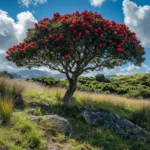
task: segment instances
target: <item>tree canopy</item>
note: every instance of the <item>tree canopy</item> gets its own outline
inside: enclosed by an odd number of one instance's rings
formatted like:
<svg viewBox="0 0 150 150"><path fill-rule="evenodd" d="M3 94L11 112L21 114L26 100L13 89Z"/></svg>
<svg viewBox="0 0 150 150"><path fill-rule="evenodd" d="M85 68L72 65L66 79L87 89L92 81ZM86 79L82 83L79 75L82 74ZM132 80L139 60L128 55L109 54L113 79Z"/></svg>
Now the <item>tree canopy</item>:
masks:
<svg viewBox="0 0 150 150"><path fill-rule="evenodd" d="M29 68L34 67L46 66L53 70L57 70L62 73L65 73L69 82L73 81L76 83L77 78L85 71L92 70L97 70L101 69L105 67L109 68L113 68L115 66L120 66L128 62L132 62L135 66L136 65L140 66L144 60L144 56L145 52L144 49L137 38L135 33L130 30L125 24L118 24L114 21L110 21L104 18L98 13L86 10L80 13L77 11L72 14L59 15L61 14L55 12L53 18L45 18L34 24L34 27L27 30L27 35L23 42L8 49L6 59L15 62L17 66L24 66Z"/></svg>

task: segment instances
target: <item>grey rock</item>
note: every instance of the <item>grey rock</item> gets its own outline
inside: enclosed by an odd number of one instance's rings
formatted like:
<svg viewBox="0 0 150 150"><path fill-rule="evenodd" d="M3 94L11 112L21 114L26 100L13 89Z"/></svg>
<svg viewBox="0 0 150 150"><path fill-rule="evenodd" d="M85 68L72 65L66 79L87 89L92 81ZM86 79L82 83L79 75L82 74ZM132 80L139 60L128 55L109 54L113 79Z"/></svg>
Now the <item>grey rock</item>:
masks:
<svg viewBox="0 0 150 150"><path fill-rule="evenodd" d="M87 123L91 125L97 125L98 123L103 121L104 125L110 128L113 128L115 132L115 133L124 138L126 138L130 139L146 141L147 139L147 133L144 129L128 120L118 115L110 114L112 113L102 112L94 112L90 110L90 111L85 110L83 113L83 115Z"/></svg>
<svg viewBox="0 0 150 150"><path fill-rule="evenodd" d="M42 117L40 116L31 116L30 119L30 121L33 121L39 123L42 121Z"/></svg>
<svg viewBox="0 0 150 150"><path fill-rule="evenodd" d="M47 129L48 128L54 127L57 131L66 135L68 135L72 133L72 129L70 124L69 121L64 118L57 115L46 115L44 116L32 116L30 117L30 121L32 121L43 124L43 125L45 124L47 125Z"/></svg>
<svg viewBox="0 0 150 150"><path fill-rule="evenodd" d="M54 124L52 125L56 125L55 126L58 130L60 132L65 134L66 135L70 134L72 131L72 129L70 123L68 122L69 121L64 118L57 115L46 115L43 117L47 119L46 120L52 123Z"/></svg>
<svg viewBox="0 0 150 150"><path fill-rule="evenodd" d="M36 115L36 109L34 108L30 108L32 109L27 110L28 115L29 114Z"/></svg>
<svg viewBox="0 0 150 150"><path fill-rule="evenodd" d="M62 150L58 147L56 147L50 144L48 144L47 149L48 150Z"/></svg>

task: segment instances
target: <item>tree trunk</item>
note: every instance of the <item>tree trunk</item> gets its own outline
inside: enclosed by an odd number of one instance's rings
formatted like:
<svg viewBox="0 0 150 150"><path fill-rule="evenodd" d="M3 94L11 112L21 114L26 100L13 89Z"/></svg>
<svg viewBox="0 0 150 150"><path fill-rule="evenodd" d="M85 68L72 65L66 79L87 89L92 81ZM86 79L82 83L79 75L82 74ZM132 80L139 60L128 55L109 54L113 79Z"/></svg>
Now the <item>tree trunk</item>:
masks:
<svg viewBox="0 0 150 150"><path fill-rule="evenodd" d="M69 100L73 95L76 90L76 87L77 79L71 79L67 80L69 81L69 86L63 98L64 103L66 103L67 104Z"/></svg>

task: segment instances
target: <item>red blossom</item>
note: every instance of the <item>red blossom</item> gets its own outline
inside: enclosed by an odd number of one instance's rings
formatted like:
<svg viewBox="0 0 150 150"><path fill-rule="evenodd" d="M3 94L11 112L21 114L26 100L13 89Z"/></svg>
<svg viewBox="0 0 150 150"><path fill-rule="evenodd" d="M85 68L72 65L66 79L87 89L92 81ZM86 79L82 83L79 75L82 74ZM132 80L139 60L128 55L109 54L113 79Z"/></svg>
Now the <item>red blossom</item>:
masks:
<svg viewBox="0 0 150 150"><path fill-rule="evenodd" d="M70 28L74 28L74 24L70 24L69 27Z"/></svg>
<svg viewBox="0 0 150 150"><path fill-rule="evenodd" d="M93 25L88 25L88 29L89 27L91 30L92 26Z"/></svg>
<svg viewBox="0 0 150 150"><path fill-rule="evenodd" d="M75 30L72 32L76 33L78 31Z"/></svg>
<svg viewBox="0 0 150 150"><path fill-rule="evenodd" d="M36 22L34 25L35 29L39 28L38 27L38 24Z"/></svg>
<svg viewBox="0 0 150 150"><path fill-rule="evenodd" d="M82 36L82 32L79 32L78 35L79 36L81 37Z"/></svg>
<svg viewBox="0 0 150 150"><path fill-rule="evenodd" d="M87 19L92 20L93 20L93 16L91 15L87 17Z"/></svg>
<svg viewBox="0 0 150 150"><path fill-rule="evenodd" d="M76 42L78 40L75 38L73 38L73 42Z"/></svg>
<svg viewBox="0 0 150 150"><path fill-rule="evenodd" d="M49 35L50 40L52 37L53 39L53 35Z"/></svg>
<svg viewBox="0 0 150 150"><path fill-rule="evenodd" d="M79 15L80 14L79 11L76 11L75 14Z"/></svg>
<svg viewBox="0 0 150 150"><path fill-rule="evenodd" d="M143 50L140 52L143 54L147 53Z"/></svg>
<svg viewBox="0 0 150 150"><path fill-rule="evenodd" d="M100 37L103 38L105 36L102 34L100 34Z"/></svg>
<svg viewBox="0 0 150 150"><path fill-rule="evenodd" d="M63 23L66 23L66 19L64 17L62 20Z"/></svg>
<svg viewBox="0 0 150 150"><path fill-rule="evenodd" d="M67 59L69 58L69 55L65 55L64 58Z"/></svg>
<svg viewBox="0 0 150 150"><path fill-rule="evenodd" d="M115 35L119 34L115 31L114 34Z"/></svg>
<svg viewBox="0 0 150 150"><path fill-rule="evenodd" d="M70 49L71 51L75 49L74 48L73 46L70 46Z"/></svg>
<svg viewBox="0 0 150 150"><path fill-rule="evenodd" d="M42 30L48 29L48 26L42 26Z"/></svg>
<svg viewBox="0 0 150 150"><path fill-rule="evenodd" d="M102 30L99 26L98 30L101 31Z"/></svg>
<svg viewBox="0 0 150 150"><path fill-rule="evenodd" d="M102 48L104 46L101 44L99 44L99 47Z"/></svg>
<svg viewBox="0 0 150 150"><path fill-rule="evenodd" d="M124 51L123 49L119 47L118 49L117 47L117 51L121 52L125 52Z"/></svg>
<svg viewBox="0 0 150 150"><path fill-rule="evenodd" d="M97 33L98 33L98 29L95 29L94 32Z"/></svg>
<svg viewBox="0 0 150 150"><path fill-rule="evenodd" d="M8 60L9 58L9 56L4 57Z"/></svg>
<svg viewBox="0 0 150 150"><path fill-rule="evenodd" d="M45 43L47 43L53 40L49 40L54 38L56 42L57 41L61 40L66 38L67 40L62 40L63 42L64 43L60 42L54 43L54 47L56 47L60 48L59 44L67 45L71 39L69 48L72 52L75 48L74 44L78 47L78 41L80 45L81 36L86 37L86 35L91 34L89 42L91 45L90 41L93 41L93 45L98 41L102 44L97 44L97 47L102 48L108 46L106 45L107 43L109 47L112 42L116 43L116 50L119 52L124 52L125 46L124 48L125 42L130 39L131 46L135 47L138 50L143 54L145 54L145 50L141 48L140 42L141 41L137 40L135 32L131 32L127 26L122 24L118 24L117 25L115 21L111 21L101 18L103 17L95 12L89 11L86 10L80 14L77 10L74 14L67 14L60 16L60 14L59 13L55 13L51 21L49 18L45 18L37 23L34 24L34 28L33 28L29 30L27 39L24 41L29 41L26 43L24 42L14 46L6 51L7 54L11 56L12 59L13 57L14 56L10 54L13 53L22 53L24 50L28 50L34 48L38 46L37 43L33 42L29 44L28 42L32 40L33 39L28 36L36 36L36 33L41 32L41 30L45 30L50 33L44 34L45 39L45 35L49 35L45 41ZM52 26L51 27L51 23L58 23L64 23L68 26L68 30L58 30ZM70 57L69 54L61 56L67 59ZM88 39L83 40L83 38L82 37L83 43L85 40L85 43L82 44L84 44L88 43ZM114 36L114 39L113 37L109 39L108 37L112 37L110 36ZM71 31L73 35L70 34L70 30ZM67 38L68 34L69 36L68 40ZM113 35L109 35L111 34L111 31ZM95 36L99 36L100 37L95 37Z"/></svg>
<svg viewBox="0 0 150 150"><path fill-rule="evenodd" d="M85 22L83 22L82 24L83 28L87 23Z"/></svg>
<svg viewBox="0 0 150 150"><path fill-rule="evenodd" d="M89 30L86 30L85 33L88 34L89 34Z"/></svg>
<svg viewBox="0 0 150 150"><path fill-rule="evenodd" d="M45 42L46 43L48 43L50 41L46 39Z"/></svg>
<svg viewBox="0 0 150 150"><path fill-rule="evenodd" d="M112 29L114 27L111 25L109 25L108 28Z"/></svg>
<svg viewBox="0 0 150 150"><path fill-rule="evenodd" d="M64 39L64 35L62 34L60 34L59 37L59 39Z"/></svg>

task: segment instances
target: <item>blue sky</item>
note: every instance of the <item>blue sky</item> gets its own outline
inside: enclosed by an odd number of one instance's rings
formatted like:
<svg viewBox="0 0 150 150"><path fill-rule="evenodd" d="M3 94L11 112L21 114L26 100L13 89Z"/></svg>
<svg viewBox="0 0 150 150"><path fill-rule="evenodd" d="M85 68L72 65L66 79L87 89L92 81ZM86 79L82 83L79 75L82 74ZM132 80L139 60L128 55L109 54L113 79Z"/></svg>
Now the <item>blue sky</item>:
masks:
<svg viewBox="0 0 150 150"><path fill-rule="evenodd" d="M133 31L135 31L142 42L147 52L145 56L146 60L141 68L133 66L132 64L128 64L124 66L120 67L116 67L116 68L112 70L104 69L102 73L109 74L128 74L142 72L150 72L150 58L149 60L150 52L150 30L149 32L150 26L150 0L6 0L4 1L0 1L0 41L1 45L0 48L0 61L1 65L0 70L16 71L19 69L15 65L11 63L4 60L4 53L6 49L12 46L12 44L16 44L25 37L26 29L33 26L34 22L35 22L45 17L52 17L53 13L58 12L61 14L69 13L73 13L77 10L81 12L85 10L89 10L96 11L104 17L110 20L114 20L119 23L124 23L128 25ZM39 69L44 70L43 67Z"/></svg>

